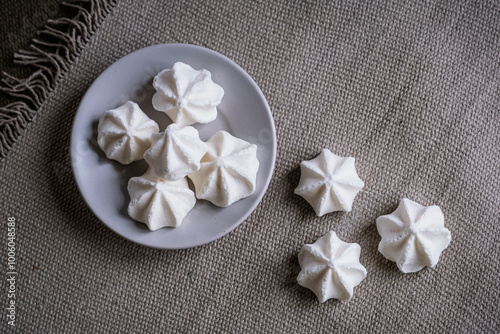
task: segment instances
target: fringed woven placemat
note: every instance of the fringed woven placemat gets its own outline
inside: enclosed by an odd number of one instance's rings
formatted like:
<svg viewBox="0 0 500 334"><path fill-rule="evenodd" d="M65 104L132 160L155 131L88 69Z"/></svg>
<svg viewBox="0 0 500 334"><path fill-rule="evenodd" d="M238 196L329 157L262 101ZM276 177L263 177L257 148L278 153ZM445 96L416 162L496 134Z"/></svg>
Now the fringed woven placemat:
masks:
<svg viewBox="0 0 500 334"><path fill-rule="evenodd" d="M23 132L27 125L35 116L37 111L54 87L57 82L67 70L79 53L89 40L104 19L110 12L115 5L117 1L97 0L71 0L61 4L77 12L72 18L65 17L49 20L45 26L39 30L36 38L32 39L28 50L21 50L14 55L14 60L16 64L30 67L32 74L27 77L19 78L4 72L0 85L0 90L17 99L16 101L0 107L0 161L5 158L12 145Z"/></svg>

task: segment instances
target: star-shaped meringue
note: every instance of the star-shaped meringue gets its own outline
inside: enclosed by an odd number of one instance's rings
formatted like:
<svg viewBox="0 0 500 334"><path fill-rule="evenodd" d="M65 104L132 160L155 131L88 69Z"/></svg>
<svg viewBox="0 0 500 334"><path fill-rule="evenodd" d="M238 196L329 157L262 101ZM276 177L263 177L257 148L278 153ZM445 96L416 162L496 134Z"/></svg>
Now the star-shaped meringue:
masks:
<svg viewBox="0 0 500 334"><path fill-rule="evenodd" d="M198 131L195 128L188 126L182 128L178 125L174 123L166 128L164 132L160 133L156 133L152 135L152 146L144 153L144 158L158 176L170 181L177 180L184 177L190 173L197 171L200 167L200 161L207 151L208 147L204 142L200 140Z"/></svg>
<svg viewBox="0 0 500 334"><path fill-rule="evenodd" d="M190 66L181 62L176 62L172 69L167 69L162 71L156 75L153 81L153 86L156 90L152 100L153 106L156 110L164 112L176 123L180 126L190 125L196 123L207 123L216 119L217 115L217 107L221 102L224 92L223 88L212 81L210 72L204 69L200 70L195 70Z"/></svg>
<svg viewBox="0 0 500 334"><path fill-rule="evenodd" d="M433 267L436 265L443 250L446 249L451 241L451 235L449 230L444 227L444 216L441 210L438 206L430 206L426 207L408 199L404 198L401 201L397 209L391 214L378 217L376 223L378 231L382 238L378 248L379 250L388 260L395 261L399 269L404 273L409 273L418 271L422 269L426 266Z"/></svg>
<svg viewBox="0 0 500 334"><path fill-rule="evenodd" d="M128 183L128 190L131 200L128 207L128 213L134 219L147 225L151 232L163 227L176 227L180 225L187 214L196 205L196 199L194 193L189 188L187 180L185 177L175 181L168 181L158 177L150 167L143 176L131 178Z"/></svg>
<svg viewBox="0 0 500 334"><path fill-rule="evenodd" d="M200 199L205 199L220 207L226 207L241 199L249 196L255 191L257 174L259 167L259 162L257 156L257 146L246 141L235 137L225 131L220 131L216 133L206 142L208 146L208 151L202 159L200 170L188 175L192 181L196 190L196 197Z"/></svg>
<svg viewBox="0 0 500 334"><path fill-rule="evenodd" d="M108 159L112 159L124 164L128 164L134 161L143 159L144 152L150 147L152 134L159 131L158 124L147 116L136 103L129 101L118 108L106 111L100 118L98 126L98 133L97 142L100 147L105 153Z"/></svg>
<svg viewBox="0 0 500 334"><path fill-rule="evenodd" d="M359 177L355 169L355 159L351 157L340 157L334 154L329 149L323 149L321 153L315 158L308 161L304 161L300 164L301 170L301 177L298 185L294 193L301 196L313 207L318 217L334 211L351 211L353 202L356 195L364 186L364 182Z"/></svg>
<svg viewBox="0 0 500 334"><path fill-rule="evenodd" d="M335 232L330 231L312 244L308 244L304 245L299 253L298 257L301 270L297 278L298 283L302 286L308 288L314 292L320 302L322 303L329 299L334 298L342 300L347 300L351 298L353 294L353 289L366 277L367 273L365 268L359 261L361 247L355 243L348 243L344 242L338 238Z"/></svg>

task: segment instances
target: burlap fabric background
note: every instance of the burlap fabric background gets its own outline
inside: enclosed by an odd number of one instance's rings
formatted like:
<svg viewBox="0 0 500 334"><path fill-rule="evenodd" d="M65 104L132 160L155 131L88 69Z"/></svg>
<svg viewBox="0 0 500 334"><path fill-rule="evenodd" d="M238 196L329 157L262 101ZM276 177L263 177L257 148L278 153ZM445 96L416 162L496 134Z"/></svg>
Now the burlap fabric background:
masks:
<svg viewBox="0 0 500 334"><path fill-rule="evenodd" d="M7 216L17 218L17 333L60 333L135 332L194 333L204 332L257 333L405 332L452 333L499 332L500 152L500 8L496 2L412 1L408 2L246 1L156 2L120 0L43 103L35 118L0 165L2 228L1 263L6 261ZM273 179L263 201L246 221L230 234L205 246L180 251L161 251L133 244L110 231L88 210L73 180L69 154L70 129L79 102L92 81L112 63L133 50L154 44L171 42L196 44L218 51L242 66L260 86L272 109L278 137L278 154ZM453 239L436 267L413 274L403 274L377 251L379 240L374 219L393 211L403 196L425 205L438 204L442 209ZM332 229L344 240L362 245L361 262L369 272L349 302L329 301L320 305L312 292L297 285L298 264L297 254L303 244L312 242ZM316 156L324 146L342 156L355 156L359 176L366 182L350 213L334 213L318 218L306 202L292 193L300 178L299 162ZM6 281L2 279L2 314L6 306ZM5 315L1 315L0 331L10 330Z"/></svg>

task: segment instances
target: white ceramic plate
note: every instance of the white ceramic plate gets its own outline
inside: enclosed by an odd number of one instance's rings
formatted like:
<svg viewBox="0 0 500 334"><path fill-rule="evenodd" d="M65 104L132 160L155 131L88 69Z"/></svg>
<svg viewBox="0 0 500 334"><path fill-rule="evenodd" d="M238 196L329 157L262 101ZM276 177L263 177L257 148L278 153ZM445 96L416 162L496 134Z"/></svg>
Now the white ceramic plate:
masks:
<svg viewBox="0 0 500 334"><path fill-rule="evenodd" d="M228 58L214 51L193 45L177 44L163 44L137 50L114 63L99 76L85 94L78 109L74 122L71 141L72 164L77 184L87 204L101 221L118 234L134 242L155 248L174 249L194 247L218 239L238 226L255 208L263 197L272 176L276 154L276 137L274 124L268 104L258 86L244 70ZM137 222L128 216L127 207L130 199L127 190L127 184L130 177L142 175L147 170L147 163L143 160L126 165L107 159L96 143L98 120L105 110L116 108L128 100L136 102L147 115L159 123L161 132L171 121L167 115L153 109L151 99L153 94L152 79L161 70L172 67L176 61L182 61L197 69L205 68L211 72L213 81L222 86L225 92L222 102L219 106L217 119L211 123L193 125L199 130L201 139L206 140L218 130L225 130L238 137L257 145L260 166L257 177L257 186L254 194L226 208L219 208L206 201L198 200L196 206L186 217L179 228L162 228L151 233L144 224Z"/></svg>

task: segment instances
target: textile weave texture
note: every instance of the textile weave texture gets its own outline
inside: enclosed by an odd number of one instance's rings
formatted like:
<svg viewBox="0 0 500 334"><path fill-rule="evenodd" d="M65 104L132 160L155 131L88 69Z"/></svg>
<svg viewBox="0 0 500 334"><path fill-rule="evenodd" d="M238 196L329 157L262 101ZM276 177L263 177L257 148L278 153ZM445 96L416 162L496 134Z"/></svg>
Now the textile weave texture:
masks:
<svg viewBox="0 0 500 334"><path fill-rule="evenodd" d="M2 277L6 271L7 216L17 218L16 328L10 327L2 314L0 332L39 333L252 333L403 333L407 332L444 333L500 332L500 194L500 6L494 1L210 1L145 1L119 0L58 79L29 124L0 165L1 258ZM94 216L80 195L72 175L69 147L72 124L79 102L92 82L111 64L132 51L158 43L188 43L210 48L232 59L250 74L265 94L274 117L278 141L276 167L268 191L255 211L233 232L207 245L185 250L164 251L133 244L112 232ZM404 275L378 252L376 217L393 212L403 196L425 205L440 205L445 217L445 226L451 231L452 241L435 268ZM348 302L329 300L321 305L313 293L297 284L299 250L306 243L311 243L332 229L343 241L361 244L361 262L369 272ZM300 176L299 163L317 156L324 147L340 156L355 156L358 174L365 183L350 213L338 212L317 217L307 202L293 193ZM7 307L7 280L1 279L2 313Z"/></svg>

